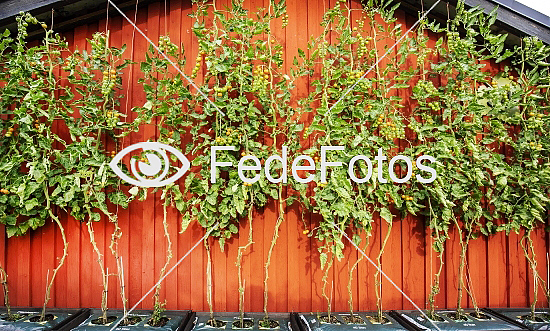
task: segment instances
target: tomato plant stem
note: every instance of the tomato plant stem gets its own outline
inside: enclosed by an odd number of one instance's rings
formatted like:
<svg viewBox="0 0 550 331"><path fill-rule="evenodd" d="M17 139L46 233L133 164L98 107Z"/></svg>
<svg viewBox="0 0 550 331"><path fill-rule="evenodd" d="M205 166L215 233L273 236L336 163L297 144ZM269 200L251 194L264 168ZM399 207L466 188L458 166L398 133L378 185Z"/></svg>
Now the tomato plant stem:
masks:
<svg viewBox="0 0 550 331"><path fill-rule="evenodd" d="M525 257L528 262L531 273L533 277L533 298L530 305L531 317L534 321L535 315L536 306L538 299L538 290L539 284L545 292L545 296L549 299L549 294L546 285L546 281L542 278L537 269L537 259L534 248L534 244L531 236L532 230L528 228L524 234L520 241L523 252Z"/></svg>
<svg viewBox="0 0 550 331"><path fill-rule="evenodd" d="M87 227L90 239L93 249L97 256L97 261L99 265L102 277L102 282L103 288L101 304L102 316L101 318L103 322L103 324L107 324L107 312L108 306L107 308L108 285L108 276L105 269L103 260L103 256L98 247L95 238L93 226L93 221L89 220L87 223Z"/></svg>
<svg viewBox="0 0 550 331"><path fill-rule="evenodd" d="M330 245L327 249L330 253L330 258L328 258L328 262L329 263L324 266L325 267L322 279L323 286L322 287L322 295L325 299L327 303L327 314L328 318L327 322L329 323L331 322L332 300L331 301L332 293L332 288L331 291L331 296L329 297L326 290L328 284L328 280L329 272L332 268L332 267L334 260L334 255L332 252L332 245Z"/></svg>
<svg viewBox="0 0 550 331"><path fill-rule="evenodd" d="M264 269L265 269L264 288L264 303L263 307L264 313L264 320L267 320L269 318L268 311L268 290L269 268L274 248L276 243L279 236L279 229L284 219L284 211L283 204L284 202L282 198L282 185L279 185L278 190L279 214L275 226L273 235L268 253L267 258Z"/></svg>
<svg viewBox="0 0 550 331"><path fill-rule="evenodd" d="M2 286L4 297L4 303L7 310L7 316L10 317L11 315L11 307L9 297L9 291L7 281L7 274L4 268L0 266L0 282Z"/></svg>
<svg viewBox="0 0 550 331"><path fill-rule="evenodd" d="M248 209L248 219L249 229L248 240L246 245L238 247L238 252L236 265L238 269L239 296L239 307L241 323L241 327L245 326L244 325L244 317L245 281L242 276L242 260L243 254L253 243L253 221L252 217L253 211L253 203L252 205L253 197L253 192L251 192L251 204Z"/></svg>
<svg viewBox="0 0 550 331"><path fill-rule="evenodd" d="M212 264L211 251L210 246L208 242L208 238L207 237L204 241L205 249L206 247L207 257L207 262L206 271L207 283L206 289L207 291L206 296L208 307L209 305L210 320L214 319L213 305L212 298Z"/></svg>
<svg viewBox="0 0 550 331"><path fill-rule="evenodd" d="M63 225L61 223L58 217L55 215L50 207L50 198L47 186L44 186L44 192L46 199L47 209L51 218L56 224L59 228L62 237L63 247L63 253L59 261L57 267L53 271L50 281L47 286L45 294L45 298L43 308L40 317L40 321L45 321L46 308L50 298L51 289L54 283L55 278L57 273L64 264L66 258L68 254L68 245Z"/></svg>
<svg viewBox="0 0 550 331"><path fill-rule="evenodd" d="M378 267L374 277L375 281L375 290L377 309L377 313L378 323L382 323L383 319L382 302L381 296L382 296L381 290L382 280L380 271L382 268L382 255L384 251L390 236L392 227L392 221L387 221L387 232L385 236L381 246L380 251L376 259L377 265Z"/></svg>
<svg viewBox="0 0 550 331"><path fill-rule="evenodd" d="M113 232L111 236L111 242L109 247L114 258L116 263L117 269L117 276L119 281L121 301L122 301L123 309L124 316L126 316L127 308L127 300L125 292L125 285L123 263L122 259L119 253L119 249L118 242L122 235L122 232L117 219L115 219L113 223L114 223L114 228ZM125 323L127 318L125 318Z"/></svg>
<svg viewBox="0 0 550 331"><path fill-rule="evenodd" d="M348 293L348 304L351 317L352 316L354 316L353 300L352 283L353 279L353 275L359 264L364 258L364 254L359 254L358 258L357 259L349 270L348 279L348 283L347 287ZM369 244L370 238L368 234L366 237L366 241L364 246L362 249L363 253L365 252Z"/></svg>
<svg viewBox="0 0 550 331"><path fill-rule="evenodd" d="M165 263L162 268L159 275L159 279L163 278L166 271L173 256L172 247L172 243L169 232L168 228L169 226L167 220L167 205L169 200L167 189L163 190L163 195L165 200L163 204L163 225L164 235L166 239L167 244L166 253L166 258ZM157 316L160 318L161 311L164 305L160 301L160 293L161 283L159 283L156 288L153 296L154 300L154 308L153 316Z"/></svg>

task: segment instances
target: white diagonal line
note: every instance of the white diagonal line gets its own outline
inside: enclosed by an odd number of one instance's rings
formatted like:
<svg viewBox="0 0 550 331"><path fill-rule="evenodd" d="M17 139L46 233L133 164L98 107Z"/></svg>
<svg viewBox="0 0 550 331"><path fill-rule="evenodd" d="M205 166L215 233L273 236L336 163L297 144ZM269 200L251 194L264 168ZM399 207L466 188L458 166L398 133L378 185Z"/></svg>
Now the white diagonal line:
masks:
<svg viewBox="0 0 550 331"><path fill-rule="evenodd" d="M204 240L209 236L211 232L219 226L219 223L215 223L213 227L208 230L203 237L194 244L178 261L163 277L159 279L157 283L146 293L143 296L120 320L111 327L109 331L113 331L139 304L159 285L160 285L167 276L176 269L181 262Z"/></svg>
<svg viewBox="0 0 550 331"><path fill-rule="evenodd" d="M398 285L393 282L391 278L384 273L382 269L378 267L378 265L367 256L364 251L359 248L349 237L343 230L334 223L330 224L337 230L357 249L390 283L392 285L415 307L415 309L419 311L424 318L432 324L439 331L441 331L439 327L430 319L428 317L410 298Z"/></svg>
<svg viewBox="0 0 550 331"><path fill-rule="evenodd" d="M381 57L362 75L360 79L356 81L353 85L349 87L343 95L329 108L328 113L350 92L357 86L359 82L363 80L386 56L407 36L409 32L413 30L428 14L441 0L437 0L411 27L396 41L394 45L387 50L382 57Z"/></svg>
<svg viewBox="0 0 550 331"><path fill-rule="evenodd" d="M138 28L136 24L125 15L124 12L113 3L112 0L108 0L109 3L129 22L154 48L160 54L189 82L218 112L223 116L226 115L217 107L213 101L209 99L207 95L200 89L198 85L195 84L193 80L183 73L183 71L163 52L157 47L157 45L150 40L141 29Z"/></svg>

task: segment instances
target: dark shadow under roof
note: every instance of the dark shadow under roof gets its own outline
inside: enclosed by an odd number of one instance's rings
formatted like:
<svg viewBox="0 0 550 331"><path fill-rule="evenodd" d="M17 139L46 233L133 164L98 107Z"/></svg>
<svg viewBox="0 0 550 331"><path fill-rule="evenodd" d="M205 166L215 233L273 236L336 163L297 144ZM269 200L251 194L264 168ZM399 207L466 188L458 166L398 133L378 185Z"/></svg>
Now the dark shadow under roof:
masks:
<svg viewBox="0 0 550 331"><path fill-rule="evenodd" d="M83 24L106 17L107 9L107 0L0 0L0 33L6 28L12 30L16 29L14 18L20 11L29 12L45 22L50 23L53 9L55 30L60 32L72 28L76 25ZM550 45L550 17L543 14L514 0L464 0L465 6L470 7L480 6L488 13L497 6L498 20L494 27L498 32L510 34L507 43L512 44L518 43L520 37L527 36L535 36ZM430 14L430 17L445 22L447 18L448 6L451 15L453 15L457 0L442 0ZM422 7L422 0L395 0L401 3L401 8L416 15ZM112 0L115 4L123 10L132 10L135 6L137 0ZM40 29L29 31L29 38L36 37L44 32ZM430 7L438 0L423 0L425 10ZM156 0L139 0L140 7ZM110 5L109 14L118 16L119 14Z"/></svg>

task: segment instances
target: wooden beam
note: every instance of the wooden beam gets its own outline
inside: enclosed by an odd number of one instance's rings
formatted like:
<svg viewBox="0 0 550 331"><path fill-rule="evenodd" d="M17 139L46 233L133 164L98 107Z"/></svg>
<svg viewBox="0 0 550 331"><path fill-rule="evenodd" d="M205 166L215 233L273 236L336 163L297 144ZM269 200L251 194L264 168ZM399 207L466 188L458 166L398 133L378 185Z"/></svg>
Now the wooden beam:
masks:
<svg viewBox="0 0 550 331"><path fill-rule="evenodd" d="M21 12L34 12L38 11L43 12L53 7L53 6L61 4L65 2L64 0L8 0L0 2L0 22L11 19L17 15Z"/></svg>
<svg viewBox="0 0 550 331"><path fill-rule="evenodd" d="M76 26L88 23L106 17L107 9L107 0L96 1L64 0L42 0L41 3L48 1L53 3L45 6L30 12L41 21L46 22L49 26L51 23L51 14L48 12L53 8L54 31L61 32L72 29ZM14 17L20 13L18 9L15 14L7 19L0 20L0 33L9 28L13 33L17 28ZM44 37L44 29L29 24L27 40L34 40ZM136 0L128 0L122 1L118 0L113 2L123 11L133 10L136 4ZM120 15L113 6L109 6L109 17L115 17ZM141 8L156 0L140 0L137 7ZM8 3L12 1L17 2L22 0L8 0ZM31 2L34 0L24 0L25 1ZM0 1L0 7L4 4Z"/></svg>

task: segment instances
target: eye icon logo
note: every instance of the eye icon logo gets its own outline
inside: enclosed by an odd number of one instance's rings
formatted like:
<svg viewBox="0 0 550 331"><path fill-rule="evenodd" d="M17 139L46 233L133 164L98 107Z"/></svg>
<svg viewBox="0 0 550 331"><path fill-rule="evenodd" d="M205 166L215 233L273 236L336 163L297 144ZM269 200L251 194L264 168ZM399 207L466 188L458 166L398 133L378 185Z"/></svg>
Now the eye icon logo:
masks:
<svg viewBox="0 0 550 331"><path fill-rule="evenodd" d="M190 167L190 163L186 157L178 150L168 145L156 142L141 142L127 147L120 151L109 164L114 173L129 184L142 187L161 187L174 182L184 175ZM127 176L118 165L127 154L140 149L142 150L141 157L137 159L133 157L130 160L130 172L135 178ZM164 178L168 175L170 168L170 159L166 152L173 154L181 163L181 168L174 168L178 171L169 178Z"/></svg>

